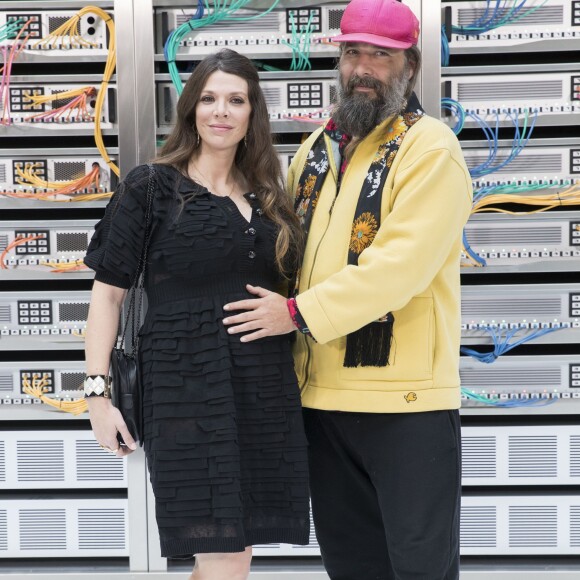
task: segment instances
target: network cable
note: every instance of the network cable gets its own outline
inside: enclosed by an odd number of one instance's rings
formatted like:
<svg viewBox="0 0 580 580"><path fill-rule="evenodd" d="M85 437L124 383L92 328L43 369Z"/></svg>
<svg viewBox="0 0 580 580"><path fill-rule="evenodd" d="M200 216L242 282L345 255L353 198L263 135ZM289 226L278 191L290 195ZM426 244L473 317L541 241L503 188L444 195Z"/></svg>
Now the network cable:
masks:
<svg viewBox="0 0 580 580"><path fill-rule="evenodd" d="M535 399L511 399L489 398L484 395L477 394L462 386L461 392L464 396L479 403L484 405L502 408L529 407L547 406L556 403L557 399L542 397Z"/></svg>

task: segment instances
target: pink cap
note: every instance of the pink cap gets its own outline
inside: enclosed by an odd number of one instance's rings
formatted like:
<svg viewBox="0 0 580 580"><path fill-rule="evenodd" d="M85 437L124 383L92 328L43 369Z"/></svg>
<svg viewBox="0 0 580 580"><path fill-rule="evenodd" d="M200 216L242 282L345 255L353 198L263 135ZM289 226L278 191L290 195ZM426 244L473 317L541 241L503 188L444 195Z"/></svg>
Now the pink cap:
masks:
<svg viewBox="0 0 580 580"><path fill-rule="evenodd" d="M413 13L407 6L396 0L351 0L345 10L340 23L341 34L332 38L332 41L341 42L366 43L382 47L405 49L417 44L419 35L419 22Z"/></svg>

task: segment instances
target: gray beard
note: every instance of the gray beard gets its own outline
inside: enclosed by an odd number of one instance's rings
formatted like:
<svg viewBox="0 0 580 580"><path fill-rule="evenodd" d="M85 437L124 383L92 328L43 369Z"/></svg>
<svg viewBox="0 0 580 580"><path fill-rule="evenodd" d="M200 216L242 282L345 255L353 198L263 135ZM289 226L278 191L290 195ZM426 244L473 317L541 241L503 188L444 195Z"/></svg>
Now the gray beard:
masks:
<svg viewBox="0 0 580 580"><path fill-rule="evenodd" d="M338 85L338 98L332 112L332 117L339 129L349 135L364 138L378 125L389 117L399 114L406 106L405 93L407 89L407 72L406 67L399 76L390 79L388 84L383 83L371 77L351 77L345 88L339 78ZM355 86L366 86L375 90L376 96L371 98L368 94L354 91Z"/></svg>

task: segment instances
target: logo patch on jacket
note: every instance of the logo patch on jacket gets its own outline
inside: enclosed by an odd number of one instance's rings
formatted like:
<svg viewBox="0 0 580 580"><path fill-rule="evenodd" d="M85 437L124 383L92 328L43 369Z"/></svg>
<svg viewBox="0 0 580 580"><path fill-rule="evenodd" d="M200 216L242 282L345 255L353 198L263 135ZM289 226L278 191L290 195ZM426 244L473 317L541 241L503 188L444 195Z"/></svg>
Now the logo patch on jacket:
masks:
<svg viewBox="0 0 580 580"><path fill-rule="evenodd" d="M413 402L417 400L417 394L414 392L408 392L404 397L407 403Z"/></svg>

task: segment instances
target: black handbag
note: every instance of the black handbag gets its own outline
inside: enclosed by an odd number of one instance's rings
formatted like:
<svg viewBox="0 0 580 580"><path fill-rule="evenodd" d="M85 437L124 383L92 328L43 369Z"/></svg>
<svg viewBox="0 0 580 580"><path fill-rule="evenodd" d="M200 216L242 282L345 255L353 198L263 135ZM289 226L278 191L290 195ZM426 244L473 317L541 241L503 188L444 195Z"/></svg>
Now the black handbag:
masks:
<svg viewBox="0 0 580 580"><path fill-rule="evenodd" d="M140 374L138 354L139 333L143 303L143 295L151 230L150 226L154 193L155 173L153 166L149 164L149 173L147 191L145 221L145 239L139 262L133 283L129 291L127 311L122 329L120 343L112 349L110 368L110 374L112 379L111 396L112 403L121 413L131 435L142 447L143 443L143 395ZM129 323L131 327L131 352L125 352L125 337ZM125 444L119 432L117 436L120 443Z"/></svg>

